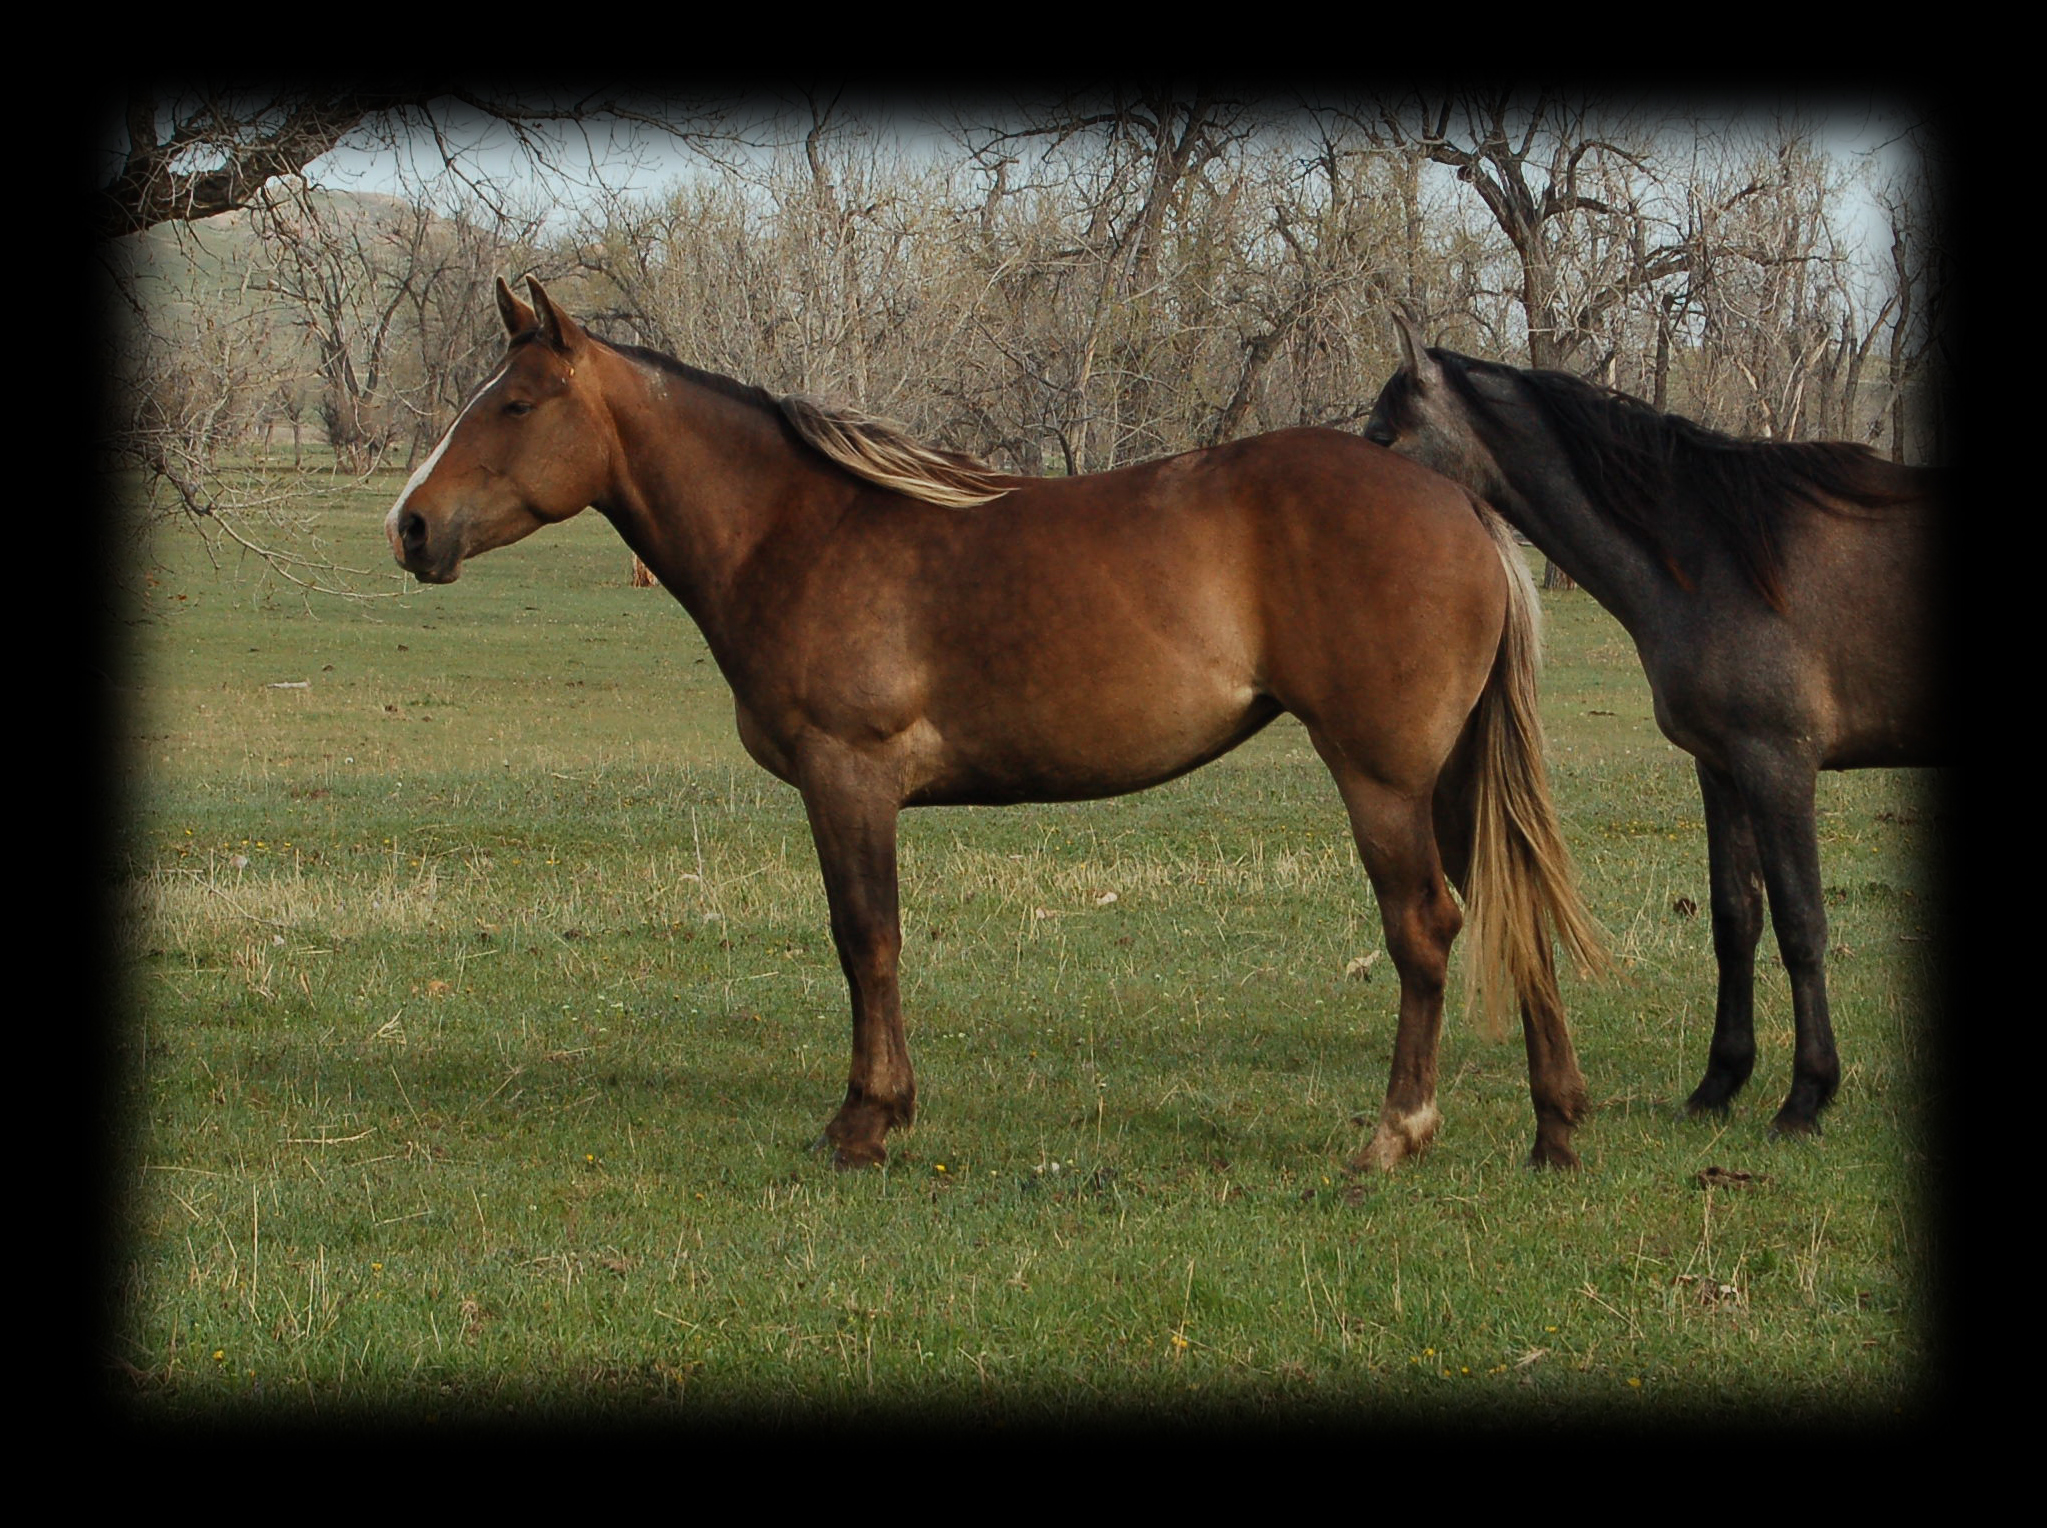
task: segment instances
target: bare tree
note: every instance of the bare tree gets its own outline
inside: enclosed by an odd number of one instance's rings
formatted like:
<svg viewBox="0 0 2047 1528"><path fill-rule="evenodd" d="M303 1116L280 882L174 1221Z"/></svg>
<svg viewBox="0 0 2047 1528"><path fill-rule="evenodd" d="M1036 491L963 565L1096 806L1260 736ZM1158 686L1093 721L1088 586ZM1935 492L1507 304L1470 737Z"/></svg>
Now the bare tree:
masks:
<svg viewBox="0 0 2047 1528"><path fill-rule="evenodd" d="M1050 345L1007 345L1021 385L1060 394L1050 411L1052 428L1068 471L1096 470L1157 453L1187 438L1191 417L1209 413L1183 391L1190 366L1213 334L1216 233L1228 228L1241 202L1241 179L1225 173L1227 165L1258 121L1249 103L1207 91L1159 83L1017 102L1002 115L959 122L957 137L992 183L979 215L997 277L1014 292L1031 291L1045 299L1037 314L1062 330Z"/></svg>
<svg viewBox="0 0 2047 1528"><path fill-rule="evenodd" d="M197 85L170 91L132 90L118 123L123 141L97 190L93 217L102 242L99 270L117 316L107 372L117 380L104 439L111 464L140 470L149 502L180 506L192 522L236 535L286 576L336 588L346 571L329 565L323 575L297 554L274 547L248 517L272 514L281 496L223 468L214 453L172 426L182 407L174 396L152 396L180 371L163 363L165 324L133 281L136 245L154 229L195 227L207 220L240 213L274 241L269 269L313 344L319 413L344 461L358 469L374 462L410 421L392 402L389 346L400 306L421 302L421 292L355 279L369 251L348 251L308 229L305 215L319 189L313 173L336 148L377 149L422 172L434 172L498 213L508 210L505 187L484 170L479 150L486 129L516 147L517 179L564 182L590 178L633 158L641 129L691 143L721 141L733 131L720 110L592 91L554 95L461 90L435 86L292 88L273 91ZM273 391L296 427L304 402L299 382L282 379Z"/></svg>
<svg viewBox="0 0 2047 1528"><path fill-rule="evenodd" d="M1914 460L1914 437L1924 444L1918 458L1938 462L1946 459L1948 426L1945 404L1950 376L1945 334L1953 261L1938 190L1928 170L1930 129L1920 123L1900 137L1914 151L1881 185L1876 197L1888 223L1890 292L1895 311L1888 346L1890 452L1894 461Z"/></svg>
<svg viewBox="0 0 2047 1528"><path fill-rule="evenodd" d="M129 91L120 117L125 143L97 195L95 223L100 237L111 240L167 222L193 222L233 211L263 211L279 182L304 180L315 163L342 146L423 154L485 204L495 205L500 188L476 159L480 127L494 128L517 145L524 174L571 181L602 172L605 159L633 156L632 140L612 137L597 148L590 134L613 129L641 129L704 148L745 138L731 101L664 98L611 90L499 91L414 82L393 87L353 85L266 90L202 83L163 93L144 87Z"/></svg>
<svg viewBox="0 0 2047 1528"><path fill-rule="evenodd" d="M1564 370L1598 340L1602 317L1633 294L1687 268L1693 253L1683 240L1657 237L1644 207L1654 190L1656 124L1619 105L1543 92L1530 99L1509 90L1412 97L1379 105L1375 118L1357 112L1359 123L1375 137L1451 169L1478 197L1514 253L1529 365Z"/></svg>
<svg viewBox="0 0 2047 1528"><path fill-rule="evenodd" d="M486 294L492 277L535 268L604 332L776 391L833 393L899 419L920 437L1023 471L1089 471L1290 424L1353 422L1394 362L1382 310L1398 300L1457 348L1581 372L1725 427L1785 435L1867 431L1874 403L1917 406L1938 355L1926 317L1939 292L1937 231L1898 181L1889 278L1880 280L1845 217L1837 153L1798 121L1653 117L1592 99L1479 93L1280 105L1161 83L930 112L919 121L832 90L797 92L723 121L672 115L705 151L659 189L624 192L589 177L542 225L547 159L563 159L561 132L596 131L595 96L513 124L536 145L521 198L487 176L455 123L514 129L457 97L381 96L350 132L410 134L405 162L436 171L436 185L379 205L285 177L239 194L250 209L233 225L184 225L195 242L252 236L243 303L266 299L264 369L227 382L225 327L212 339L130 292L157 340L127 374L157 390L158 446L128 454L152 473L167 463L192 490L164 502L231 507L219 445L260 418L324 417L343 466L416 455L444 429L501 343ZM219 172L337 129L340 107L309 97L261 115L214 105ZM199 173L169 149L202 140L195 112L156 108L158 176ZM220 374L211 423L192 405L199 373ZM230 194L172 180L188 211ZM172 417L192 445L163 448Z"/></svg>

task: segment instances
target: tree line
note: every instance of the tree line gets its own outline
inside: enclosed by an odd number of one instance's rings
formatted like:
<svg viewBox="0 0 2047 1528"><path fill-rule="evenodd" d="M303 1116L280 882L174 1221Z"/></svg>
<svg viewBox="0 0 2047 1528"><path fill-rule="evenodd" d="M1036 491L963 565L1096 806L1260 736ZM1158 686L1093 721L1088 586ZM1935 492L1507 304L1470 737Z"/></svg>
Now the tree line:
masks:
<svg viewBox="0 0 2047 1528"><path fill-rule="evenodd" d="M1577 372L1740 436L1861 440L1895 459L1940 459L1946 435L1942 330L1949 264L1927 128L1902 120L1886 155L1840 152L1841 116L1751 109L1715 114L1535 92L1411 93L1278 101L1198 88L1135 86L924 108L798 95L746 119L715 105L468 106L514 124L526 174L488 176L416 97L209 108L217 142L172 153L176 112L131 112L128 164L101 189L115 325L113 450L176 508L216 516L255 501L236 468L258 444L355 473L418 460L502 353L490 283L531 271L596 331L780 393L821 393L897 419L921 437L1021 473L1085 473L1288 425L1354 425L1398 358L1387 310L1400 304L1438 344L1488 358ZM667 131L672 171L659 189L626 189L600 165L567 185L565 140L532 136L533 121L587 123L605 112ZM365 197L322 188L318 157L347 135L353 129L436 146L441 173L396 195ZM294 119L310 124L298 166L277 142Z"/></svg>

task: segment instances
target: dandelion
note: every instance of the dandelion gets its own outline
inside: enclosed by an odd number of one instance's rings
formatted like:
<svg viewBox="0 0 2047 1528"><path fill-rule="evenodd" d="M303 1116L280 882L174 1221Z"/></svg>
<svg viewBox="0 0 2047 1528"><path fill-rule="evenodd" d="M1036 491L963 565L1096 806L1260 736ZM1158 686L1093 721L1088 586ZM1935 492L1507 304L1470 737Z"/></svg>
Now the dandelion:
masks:
<svg viewBox="0 0 2047 1528"><path fill-rule="evenodd" d="M1174 1333L1171 1339L1173 1347L1177 1349L1186 1349L1189 1345L1189 1341L1182 1334Z"/></svg>
<svg viewBox="0 0 2047 1528"><path fill-rule="evenodd" d="M224 1349L215 1349L212 1355L213 1359L217 1362L224 1361L225 1357Z"/></svg>

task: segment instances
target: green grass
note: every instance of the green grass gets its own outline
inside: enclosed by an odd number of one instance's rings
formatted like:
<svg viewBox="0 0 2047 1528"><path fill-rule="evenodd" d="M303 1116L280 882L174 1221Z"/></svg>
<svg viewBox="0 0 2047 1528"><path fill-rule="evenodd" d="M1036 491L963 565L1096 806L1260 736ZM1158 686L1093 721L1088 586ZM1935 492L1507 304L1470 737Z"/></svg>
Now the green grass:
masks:
<svg viewBox="0 0 2047 1528"><path fill-rule="evenodd" d="M770 1418L876 1409L972 1420L1177 1415L1882 1419L1913 1408L1932 1372L1922 1079L1939 1018L1926 778L1877 772L1823 780L1821 825L1844 1085L1817 1143L1774 1143L1765 1129L1789 1079L1789 996L1766 939L1756 1080L1723 1124L1677 1117L1702 1063L1713 1003L1703 833L1690 763L1657 734L1632 647L1583 594L1552 597L1546 700L1556 785L1588 897L1623 959L1621 980L1566 989L1597 1114L1580 1136L1586 1172L1536 1177L1521 1167L1532 1133L1521 1047L1452 1017L1443 1042L1442 1132L1430 1153L1384 1180L1341 1172L1385 1086L1395 997L1381 935L1331 784L1290 719L1187 780L1117 803L906 813L903 832L904 990L922 1112L883 1173L841 1175L807 1148L843 1092L850 1025L800 802L742 755L723 684L689 619L664 594L627 587L628 556L594 515L476 563L458 585L355 605L301 598L248 562L211 567L188 535L158 542L138 612L123 957L132 995L120 1076L129 1109L117 1382L144 1416L360 1412L454 1419L549 1413ZM322 532L345 559L374 568L393 480L323 509ZM1700 1186L1707 1165L1762 1175L1744 1190Z"/></svg>

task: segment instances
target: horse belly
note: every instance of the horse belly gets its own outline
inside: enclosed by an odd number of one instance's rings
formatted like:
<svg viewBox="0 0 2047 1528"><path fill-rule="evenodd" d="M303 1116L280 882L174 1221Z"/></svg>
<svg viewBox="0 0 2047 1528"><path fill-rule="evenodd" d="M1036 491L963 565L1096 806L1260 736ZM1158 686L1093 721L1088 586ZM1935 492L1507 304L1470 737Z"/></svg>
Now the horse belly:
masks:
<svg viewBox="0 0 2047 1528"><path fill-rule="evenodd" d="M1889 663L1843 663L1833 675L1830 735L1822 757L1823 769L1927 766L1950 762L1943 706L1935 663L1918 661L1922 655L1900 653Z"/></svg>
<svg viewBox="0 0 2047 1528"><path fill-rule="evenodd" d="M1233 748L1267 724L1282 709L1251 682L1248 674L1183 662L1176 664L1113 664L1071 670L1008 675L1008 681L964 687L934 699L920 745L920 782L912 802L970 804L1091 799L1125 794L1167 781L1199 767Z"/></svg>
<svg viewBox="0 0 2047 1528"><path fill-rule="evenodd" d="M1913 515L1890 522L1825 522L1798 551L1792 595L1798 646L1808 657L1824 719L1822 767L1836 769L1936 764L1946 761L1947 628L1941 548L1926 517Z"/></svg>

